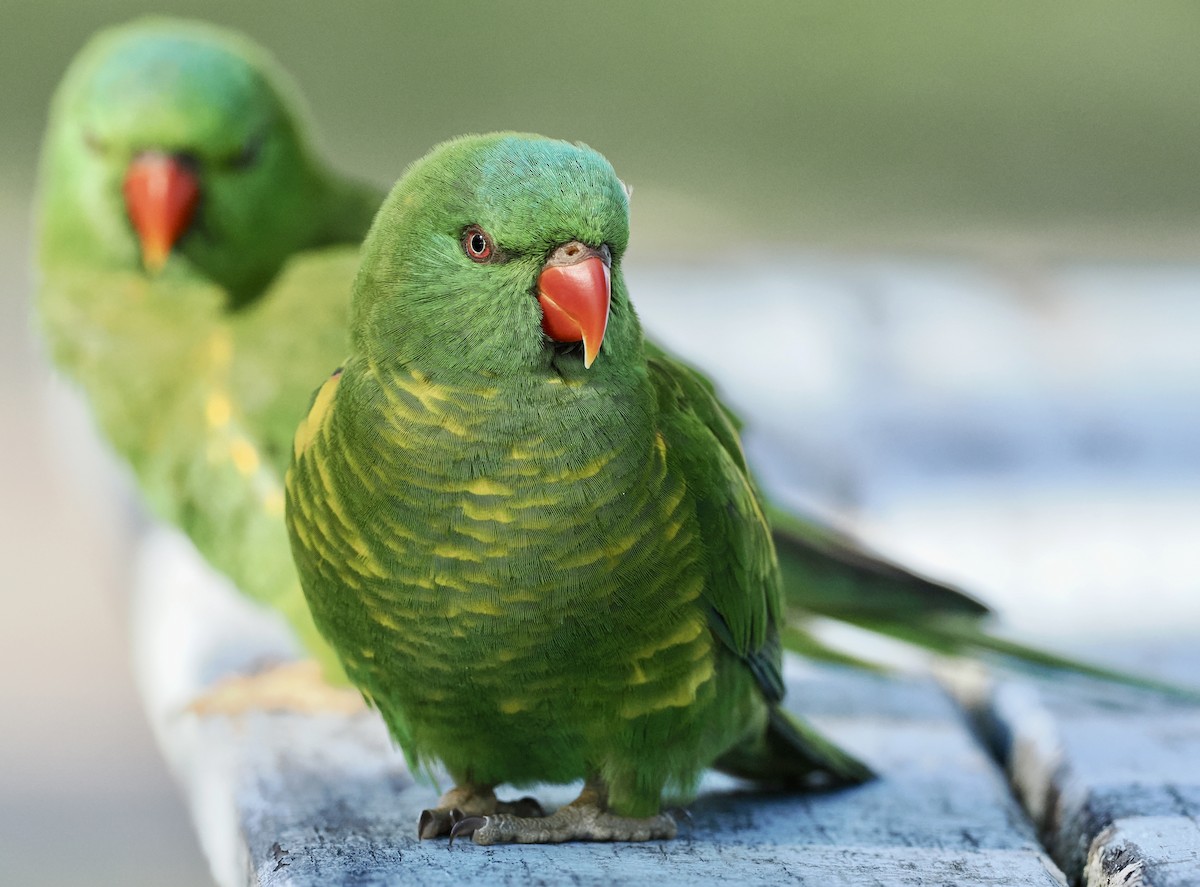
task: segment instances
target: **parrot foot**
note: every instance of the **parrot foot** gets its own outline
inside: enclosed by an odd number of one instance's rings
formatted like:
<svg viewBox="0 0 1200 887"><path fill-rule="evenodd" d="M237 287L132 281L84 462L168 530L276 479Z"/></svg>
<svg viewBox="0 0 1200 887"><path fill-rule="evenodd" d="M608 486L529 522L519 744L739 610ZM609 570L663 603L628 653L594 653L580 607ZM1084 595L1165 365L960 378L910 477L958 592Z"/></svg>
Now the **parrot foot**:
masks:
<svg viewBox="0 0 1200 887"><path fill-rule="evenodd" d="M325 681L320 665L314 660L300 660L274 665L253 675L239 675L223 679L190 703L185 711L202 716L238 716L254 711L353 714L365 708L361 695L351 688L335 687Z"/></svg>
<svg viewBox="0 0 1200 887"><path fill-rule="evenodd" d="M469 836L478 844L485 845L504 843L559 843L569 841L624 841L635 842L673 839L677 833L676 823L668 813L662 813L641 819L617 816L598 807L569 805L544 818L525 818L506 814L466 817L453 825L450 831L451 841L456 837Z"/></svg>
<svg viewBox="0 0 1200 887"><path fill-rule="evenodd" d="M487 845L502 843L559 843L569 841L640 841L673 839L677 833L676 822L669 813L661 812L654 816L639 819L615 815L606 810L606 793L601 786L589 784L575 801L548 816L533 818L503 814L465 816L450 828L451 843L457 837L471 836L476 844Z"/></svg>
<svg viewBox="0 0 1200 887"><path fill-rule="evenodd" d="M453 829L462 821L492 814L504 814L531 819L545 816L545 812L537 800L531 797L525 797L512 802L500 801L496 798L493 788L476 786L467 783L451 789L442 796L437 807L422 811L418 821L418 836L421 840L454 833Z"/></svg>

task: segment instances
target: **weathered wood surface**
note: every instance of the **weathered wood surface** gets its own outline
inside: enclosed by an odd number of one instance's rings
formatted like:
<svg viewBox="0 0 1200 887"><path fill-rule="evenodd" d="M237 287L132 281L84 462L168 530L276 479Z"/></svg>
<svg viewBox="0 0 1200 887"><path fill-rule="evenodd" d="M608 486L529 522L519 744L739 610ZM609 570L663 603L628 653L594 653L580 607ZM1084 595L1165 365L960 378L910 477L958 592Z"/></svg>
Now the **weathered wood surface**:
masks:
<svg viewBox="0 0 1200 887"><path fill-rule="evenodd" d="M1128 266L1050 268L1013 275L971 264L759 258L738 262L630 267L640 314L659 340L710 370L749 422L748 450L775 496L834 506L894 557L977 590L1018 630L1114 639L1200 633L1200 425L1191 406L1200 395L1198 270ZM716 781L692 808L695 826L672 844L643 847L483 848L414 843L412 819L434 793L411 783L373 718L258 714L231 721L181 713L191 699L221 676L296 653L278 621L248 608L192 563L186 544L160 542L150 545L136 613L139 676L153 723L191 802L201 839L220 883L386 883L420 878L456 881L719 880L867 884L1027 884L1055 877L986 757L932 685L823 672L792 673L792 701L885 773L880 783L842 795L783 800L730 796ZM1114 709L1066 695L1056 702L1010 681L985 704L995 723L1006 723L1019 792L1068 875L1095 883L1200 884L1195 850L1197 727L1182 707ZM1179 679L1200 680L1200 661L1185 656Z"/></svg>
<svg viewBox="0 0 1200 887"><path fill-rule="evenodd" d="M1098 835L1091 845L1084 882L1092 887L1194 887L1200 883L1200 828L1194 815L1189 817L1177 816L1140 816L1119 820Z"/></svg>
<svg viewBox="0 0 1200 887"><path fill-rule="evenodd" d="M151 537L144 552L136 634L142 687L158 736L189 798L206 853L221 885L539 884L682 884L713 883L849 885L1061 885L1064 879L1042 850L997 767L971 734L955 703L929 678L898 679L788 663L789 700L794 707L879 770L880 780L852 791L798 797L756 795L734 781L713 775L689 810L693 821L673 843L490 848L415 839L415 819L437 796L433 788L413 782L373 714L329 715L255 712L234 717L196 715L186 703L229 670L289 653L274 618L248 608L212 577L180 538L166 532ZM570 786L538 792L552 805L571 799ZM170 628L190 624L187 645Z"/></svg>
<svg viewBox="0 0 1200 887"><path fill-rule="evenodd" d="M976 705L986 731L1008 765L1014 787L1039 828L1048 849L1064 871L1077 875L1090 887L1200 885L1200 704L1078 681L1046 683L1002 681ZM1173 664L1165 676L1194 686L1200 683L1200 645L1190 645L1157 650L1158 659Z"/></svg>

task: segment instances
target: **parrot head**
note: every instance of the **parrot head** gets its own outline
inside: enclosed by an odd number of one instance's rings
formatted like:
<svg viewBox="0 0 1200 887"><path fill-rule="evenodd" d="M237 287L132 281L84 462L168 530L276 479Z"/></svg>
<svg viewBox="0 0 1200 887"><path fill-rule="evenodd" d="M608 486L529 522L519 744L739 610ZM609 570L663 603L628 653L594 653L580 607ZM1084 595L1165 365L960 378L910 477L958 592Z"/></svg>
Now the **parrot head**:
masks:
<svg viewBox="0 0 1200 887"><path fill-rule="evenodd" d="M412 166L386 199L365 242L354 302L354 336L359 349L380 360L397 353L436 373L527 377L531 374L593 379L618 369L625 355L640 347L640 330L621 276L621 263L629 238L628 194L606 158L585 146L528 135L502 133L461 138L442 144Z"/></svg>
<svg viewBox="0 0 1200 887"><path fill-rule="evenodd" d="M306 208L310 212L315 167L304 141L292 87L260 49L239 36L199 23L150 19L101 32L76 58L56 97L50 127L48 160L43 175L54 223L70 229L79 249L91 248L91 258L112 265L138 265L155 276L172 263L225 287L235 298L263 287L278 269L290 233L302 229Z"/></svg>

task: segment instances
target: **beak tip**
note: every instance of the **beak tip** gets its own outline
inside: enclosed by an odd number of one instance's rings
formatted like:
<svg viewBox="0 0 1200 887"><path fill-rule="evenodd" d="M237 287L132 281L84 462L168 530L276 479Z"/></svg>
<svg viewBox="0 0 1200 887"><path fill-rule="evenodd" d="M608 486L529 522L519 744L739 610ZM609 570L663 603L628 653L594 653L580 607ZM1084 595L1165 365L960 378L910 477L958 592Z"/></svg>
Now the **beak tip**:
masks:
<svg viewBox="0 0 1200 887"><path fill-rule="evenodd" d="M596 342L590 337L583 338L584 352L584 365L585 369L589 369L595 362L601 349L602 342Z"/></svg>
<svg viewBox="0 0 1200 887"><path fill-rule="evenodd" d="M144 247L142 251L142 264L144 269L151 274L157 274L161 272L167 263L169 256L169 248L150 247L146 248Z"/></svg>
<svg viewBox="0 0 1200 887"><path fill-rule="evenodd" d="M176 157L151 150L136 157L126 171L123 188L127 213L141 245L142 264L147 273L156 274L163 269L176 242L188 227L200 195L200 184L195 173Z"/></svg>

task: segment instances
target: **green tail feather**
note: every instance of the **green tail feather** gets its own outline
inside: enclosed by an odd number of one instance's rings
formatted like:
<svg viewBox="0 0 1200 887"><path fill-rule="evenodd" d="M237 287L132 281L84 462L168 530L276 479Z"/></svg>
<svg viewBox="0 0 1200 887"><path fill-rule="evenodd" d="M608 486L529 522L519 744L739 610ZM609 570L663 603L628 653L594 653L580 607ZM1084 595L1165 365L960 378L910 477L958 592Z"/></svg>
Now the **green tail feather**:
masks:
<svg viewBox="0 0 1200 887"><path fill-rule="evenodd" d="M874 772L866 765L779 707L772 707L766 729L757 741L739 746L726 753L714 764L714 768L732 775L768 785L776 785L789 788L830 789L860 784L875 777Z"/></svg>
<svg viewBox="0 0 1200 887"><path fill-rule="evenodd" d="M777 555L782 573L786 603L812 614L847 620L863 618L897 619L908 621L933 614L983 617L990 612L987 606L963 591L912 572L864 548L851 538L837 531L772 508L769 513Z"/></svg>
<svg viewBox="0 0 1200 887"><path fill-rule="evenodd" d="M913 573L858 546L852 539L819 524L804 521L776 508L769 512L782 575L786 604L792 615L780 633L785 648L810 658L878 671L879 666L848 653L830 648L806 634L802 628L805 617L820 615L946 655L993 655L1010 667L1070 673L1199 702L1200 690L1077 660L989 634L982 624L991 611L976 599L958 589Z"/></svg>
<svg viewBox="0 0 1200 887"><path fill-rule="evenodd" d="M909 623L868 619L845 620L858 627L945 655L993 655L1008 667L1029 671L1069 673L1200 703L1200 688L1188 687L1067 657L1014 641L988 634L979 621L960 618L931 619L920 623ZM791 650L787 643L790 635L784 634L784 644ZM804 653L802 646L794 652Z"/></svg>
<svg viewBox="0 0 1200 887"><path fill-rule="evenodd" d="M878 663L867 660L825 644L806 631L792 624L784 624L780 629L780 638L785 649L798 654L809 660L850 667L883 674L887 669Z"/></svg>

